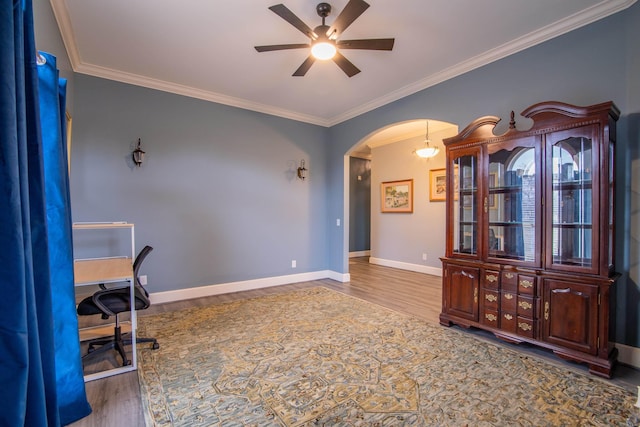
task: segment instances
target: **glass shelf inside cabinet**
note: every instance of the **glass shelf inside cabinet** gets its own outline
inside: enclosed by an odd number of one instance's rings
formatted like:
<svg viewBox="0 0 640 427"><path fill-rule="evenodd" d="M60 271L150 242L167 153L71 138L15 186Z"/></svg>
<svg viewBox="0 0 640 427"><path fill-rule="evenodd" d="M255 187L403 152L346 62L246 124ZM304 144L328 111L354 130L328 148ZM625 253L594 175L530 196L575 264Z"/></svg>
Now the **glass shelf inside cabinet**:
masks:
<svg viewBox="0 0 640 427"><path fill-rule="evenodd" d="M536 218L538 206L540 199L536 193L536 155L534 147L516 147L512 149L502 149L489 155L487 212L488 216L488 242L489 256L504 259L524 261L536 261Z"/></svg>
<svg viewBox="0 0 640 427"><path fill-rule="evenodd" d="M473 255L477 254L477 171L477 160L476 156L469 155L460 157L454 160L454 189L452 193L454 197L454 252L462 254L466 254Z"/></svg>
<svg viewBox="0 0 640 427"><path fill-rule="evenodd" d="M591 266L592 256L592 213L593 209L592 190L593 183L592 174L592 140L584 137L571 137L554 144L552 150L552 225L553 229L552 244L553 260L554 264L572 265L587 267Z"/></svg>

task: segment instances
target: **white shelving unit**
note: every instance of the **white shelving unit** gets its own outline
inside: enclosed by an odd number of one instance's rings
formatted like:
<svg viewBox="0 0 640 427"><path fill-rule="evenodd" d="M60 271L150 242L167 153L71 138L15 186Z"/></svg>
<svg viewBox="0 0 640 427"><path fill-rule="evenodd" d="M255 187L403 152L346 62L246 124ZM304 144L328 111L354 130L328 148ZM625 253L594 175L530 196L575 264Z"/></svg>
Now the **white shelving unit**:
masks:
<svg viewBox="0 0 640 427"><path fill-rule="evenodd" d="M128 282L130 291L130 299L134 301L134 287L133 264L135 257L135 231L134 224L125 222L83 222L73 224L74 235L81 231L88 230L130 230L131 252L120 256L111 256L91 258L82 258L74 259L74 281L76 288L83 286L122 282ZM137 370L136 341L135 337L137 328L135 304L131 305L130 316L131 336L132 340L131 349L131 365L118 367L95 373L85 375L84 380L86 382L122 373ZM80 332L81 337L83 331L96 328L83 328Z"/></svg>

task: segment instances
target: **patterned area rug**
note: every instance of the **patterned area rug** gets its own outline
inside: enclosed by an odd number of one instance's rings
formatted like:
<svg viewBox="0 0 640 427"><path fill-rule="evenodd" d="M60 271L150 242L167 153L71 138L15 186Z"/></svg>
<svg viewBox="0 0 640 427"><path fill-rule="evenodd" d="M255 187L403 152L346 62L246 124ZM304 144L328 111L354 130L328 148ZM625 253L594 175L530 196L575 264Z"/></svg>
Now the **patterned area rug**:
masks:
<svg viewBox="0 0 640 427"><path fill-rule="evenodd" d="M638 415L632 393L597 378L578 373L476 338L468 334L424 322L340 293L320 287L282 294L139 318L139 336L155 336L161 344L160 350L139 349L139 373L146 423L155 426L407 426L460 425L487 426L634 425Z"/></svg>

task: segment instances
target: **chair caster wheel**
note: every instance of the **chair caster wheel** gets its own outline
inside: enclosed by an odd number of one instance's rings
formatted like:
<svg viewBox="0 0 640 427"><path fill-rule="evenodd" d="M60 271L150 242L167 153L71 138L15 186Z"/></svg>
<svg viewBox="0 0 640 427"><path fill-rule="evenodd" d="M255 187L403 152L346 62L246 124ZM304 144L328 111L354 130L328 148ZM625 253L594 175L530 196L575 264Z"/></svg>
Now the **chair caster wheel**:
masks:
<svg viewBox="0 0 640 427"><path fill-rule="evenodd" d="M159 349L159 347L160 347L158 343L157 342L153 344L152 349L155 350Z"/></svg>

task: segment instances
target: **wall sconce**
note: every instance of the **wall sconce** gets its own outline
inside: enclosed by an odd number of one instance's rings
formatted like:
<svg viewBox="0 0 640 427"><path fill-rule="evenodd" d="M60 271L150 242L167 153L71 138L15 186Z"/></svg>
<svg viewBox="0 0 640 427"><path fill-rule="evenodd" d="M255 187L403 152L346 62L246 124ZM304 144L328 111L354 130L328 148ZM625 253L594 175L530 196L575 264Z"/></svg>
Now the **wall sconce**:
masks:
<svg viewBox="0 0 640 427"><path fill-rule="evenodd" d="M141 139L139 138L135 149L132 153L132 158L136 166L140 167L143 162L145 153L146 152L141 149Z"/></svg>
<svg viewBox="0 0 640 427"><path fill-rule="evenodd" d="M300 163L300 165L297 169L297 174L298 178L304 181L306 177L306 174L307 170L305 166L305 162L303 158Z"/></svg>
<svg viewBox="0 0 640 427"><path fill-rule="evenodd" d="M438 154L439 148L435 146L430 146L429 131L429 122L427 119L426 124L426 130L425 145L423 148L415 150L416 155L422 158L429 158L433 157Z"/></svg>

